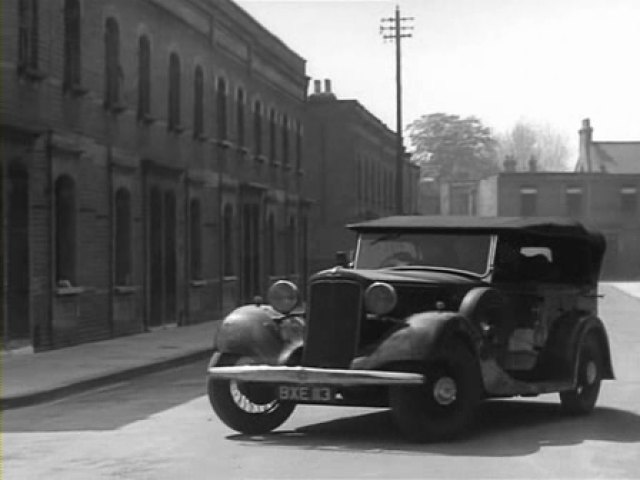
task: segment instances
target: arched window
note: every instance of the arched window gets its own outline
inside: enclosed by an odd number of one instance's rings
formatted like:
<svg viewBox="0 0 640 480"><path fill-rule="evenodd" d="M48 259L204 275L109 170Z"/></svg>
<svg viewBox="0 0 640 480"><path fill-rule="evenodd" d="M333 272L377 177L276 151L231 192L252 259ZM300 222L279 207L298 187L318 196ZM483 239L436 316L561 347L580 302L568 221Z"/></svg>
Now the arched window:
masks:
<svg viewBox="0 0 640 480"><path fill-rule="evenodd" d="M303 142L302 144L303 137L302 126L300 121L296 121L296 141L295 148L296 160L295 158L296 164L296 169L298 172L302 171L303 165Z"/></svg>
<svg viewBox="0 0 640 480"><path fill-rule="evenodd" d="M275 258L276 254L275 250L276 242L276 234L275 227L274 218L273 214L270 214L267 221L267 239L266 252L266 268L268 276L272 276L276 275L276 263Z"/></svg>
<svg viewBox="0 0 640 480"><path fill-rule="evenodd" d="M228 138L227 119L227 89L226 82L223 78L219 78L217 84L216 102L217 104L217 132L219 140L225 140Z"/></svg>
<svg viewBox="0 0 640 480"><path fill-rule="evenodd" d="M276 112L272 107L269 112L269 156L272 163L276 161Z"/></svg>
<svg viewBox="0 0 640 480"><path fill-rule="evenodd" d="M66 92L71 90L80 86L81 82L81 34L80 9L79 0L66 0L64 7L64 55L63 90Z"/></svg>
<svg viewBox="0 0 640 480"><path fill-rule="evenodd" d="M169 59L169 80L168 103L168 130L177 132L181 131L180 119L181 101L180 95L181 83L181 69L179 56L174 52L172 52Z"/></svg>
<svg viewBox="0 0 640 480"><path fill-rule="evenodd" d="M201 208L200 201L197 199L192 199L190 203L189 212L189 249L190 271L190 276L192 280L197 280L202 278L202 231Z"/></svg>
<svg viewBox="0 0 640 480"><path fill-rule="evenodd" d="M113 110L119 108L120 98L120 89L122 72L120 66L120 50L119 27L115 19L107 18L105 26L105 83L104 104L106 109Z"/></svg>
<svg viewBox="0 0 640 480"><path fill-rule="evenodd" d="M57 179L54 186L55 218L54 230L55 242L55 278L57 286L70 286L74 284L76 280L75 260L76 256L76 210L75 187L74 181L68 176L64 175Z"/></svg>
<svg viewBox="0 0 640 480"><path fill-rule="evenodd" d="M294 217L291 217L288 222L286 237L288 241L284 242L286 250L285 254L287 269L287 274L295 274L297 265L297 248L296 228L295 221Z"/></svg>
<svg viewBox="0 0 640 480"><path fill-rule="evenodd" d="M38 8L38 0L20 0L19 4L18 17L18 68L20 73L24 73L31 70L35 72L38 68L39 21Z"/></svg>
<svg viewBox="0 0 640 480"><path fill-rule="evenodd" d="M150 117L151 93L151 51L149 38L143 34L139 39L138 78L138 109L137 114L139 120L146 120Z"/></svg>
<svg viewBox="0 0 640 480"><path fill-rule="evenodd" d="M239 146L245 146L245 94L243 89L239 88L237 91L236 102L236 128L237 142Z"/></svg>
<svg viewBox="0 0 640 480"><path fill-rule="evenodd" d="M202 67L198 65L195 70L194 79L194 102L193 111L194 115L193 126L193 133L195 138L201 138L204 132L204 109L203 100L204 92L204 76Z"/></svg>
<svg viewBox="0 0 640 480"><path fill-rule="evenodd" d="M282 121L282 153L283 165L288 166L289 164L289 123L288 116L285 114Z"/></svg>
<svg viewBox="0 0 640 480"><path fill-rule="evenodd" d="M224 209L223 220L223 253L224 257L223 270L225 277L232 276L234 275L234 266L233 235L233 209L231 205L226 205Z"/></svg>
<svg viewBox="0 0 640 480"><path fill-rule="evenodd" d="M131 243L132 239L131 232L131 196L128 190L124 188L120 188L116 191L115 198L115 279L115 285L131 285L132 263L132 258Z"/></svg>
<svg viewBox="0 0 640 480"><path fill-rule="evenodd" d="M256 100L254 104L253 118L254 140L255 155L262 155L263 151L262 150L263 143L262 136L262 105L260 101Z"/></svg>

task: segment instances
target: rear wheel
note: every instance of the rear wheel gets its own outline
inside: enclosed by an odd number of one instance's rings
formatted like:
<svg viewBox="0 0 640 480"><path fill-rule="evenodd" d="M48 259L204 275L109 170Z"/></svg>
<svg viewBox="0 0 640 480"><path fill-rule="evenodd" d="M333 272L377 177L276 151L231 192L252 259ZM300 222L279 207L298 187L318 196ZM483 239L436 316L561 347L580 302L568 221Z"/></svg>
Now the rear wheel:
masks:
<svg viewBox="0 0 640 480"><path fill-rule="evenodd" d="M482 387L476 358L465 345L457 343L444 349L438 357L424 365L425 384L418 386L391 387L390 392L390 403L394 420L406 436L414 441L425 442L451 439L466 431L471 424L477 406L482 397Z"/></svg>
<svg viewBox="0 0 640 480"><path fill-rule="evenodd" d="M572 390L564 392L560 392L560 396L562 408L566 413L579 415L590 413L595 406L599 394L603 370L602 353L597 338L593 335L588 335L583 341L581 345L578 360L578 375L576 388Z"/></svg>
<svg viewBox="0 0 640 480"><path fill-rule="evenodd" d="M208 391L209 399L213 409L220 419L229 427L239 432L247 434L261 434L274 430L287 420L295 408L295 404L290 402L282 402L277 399L274 388L267 385L233 380L220 380L208 379ZM251 364L251 359L223 354L216 366L227 366Z"/></svg>

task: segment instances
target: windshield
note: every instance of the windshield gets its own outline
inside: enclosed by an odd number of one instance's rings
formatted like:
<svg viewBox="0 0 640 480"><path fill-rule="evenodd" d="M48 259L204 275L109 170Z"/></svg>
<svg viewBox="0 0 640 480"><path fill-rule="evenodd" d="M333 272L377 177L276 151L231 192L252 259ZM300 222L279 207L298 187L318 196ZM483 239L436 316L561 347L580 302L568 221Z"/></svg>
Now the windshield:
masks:
<svg viewBox="0 0 640 480"><path fill-rule="evenodd" d="M491 236L485 234L463 235L424 233L425 232L393 233L364 233L359 236L357 252L354 267L362 269L371 269L414 266L443 268L460 270L482 275L488 271Z"/></svg>

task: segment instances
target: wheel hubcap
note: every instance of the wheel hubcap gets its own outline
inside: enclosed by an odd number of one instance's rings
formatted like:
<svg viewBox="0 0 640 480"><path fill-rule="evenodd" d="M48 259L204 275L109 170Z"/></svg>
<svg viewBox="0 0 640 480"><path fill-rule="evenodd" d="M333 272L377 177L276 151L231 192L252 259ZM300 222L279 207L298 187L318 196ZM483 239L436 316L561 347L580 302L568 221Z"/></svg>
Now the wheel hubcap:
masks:
<svg viewBox="0 0 640 480"><path fill-rule="evenodd" d="M597 367L595 363L596 362L591 361L587 363L585 370L585 380L587 385L591 385L596 382L597 374Z"/></svg>
<svg viewBox="0 0 640 480"><path fill-rule="evenodd" d="M438 404L443 405L449 405L456 400L457 392L457 387L455 382L452 378L448 377L440 377L434 385L433 392L434 398Z"/></svg>

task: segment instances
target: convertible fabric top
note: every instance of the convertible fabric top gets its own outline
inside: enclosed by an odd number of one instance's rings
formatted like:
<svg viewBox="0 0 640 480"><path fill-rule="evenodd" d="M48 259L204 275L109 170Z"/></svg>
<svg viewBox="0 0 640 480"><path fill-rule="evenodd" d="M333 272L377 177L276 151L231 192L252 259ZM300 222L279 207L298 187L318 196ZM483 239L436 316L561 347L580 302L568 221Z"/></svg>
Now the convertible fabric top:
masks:
<svg viewBox="0 0 640 480"><path fill-rule="evenodd" d="M592 235L582 224L574 220L563 217L488 217L466 216L392 216L348 225L347 228L357 231L400 230L454 230L461 233L484 232L517 231L540 234L582 237L588 237Z"/></svg>
<svg viewBox="0 0 640 480"><path fill-rule="evenodd" d="M463 216L392 216L348 225L346 227L359 233L366 232L412 231L419 232L436 232L452 234L497 233L519 236L524 235L532 235L540 237L545 237L547 242L560 242L573 249L572 258L578 262L587 262L591 273L591 280L597 282L606 246L603 234L589 230L578 221L564 217L485 217ZM586 246L588 250L579 249L580 245Z"/></svg>

